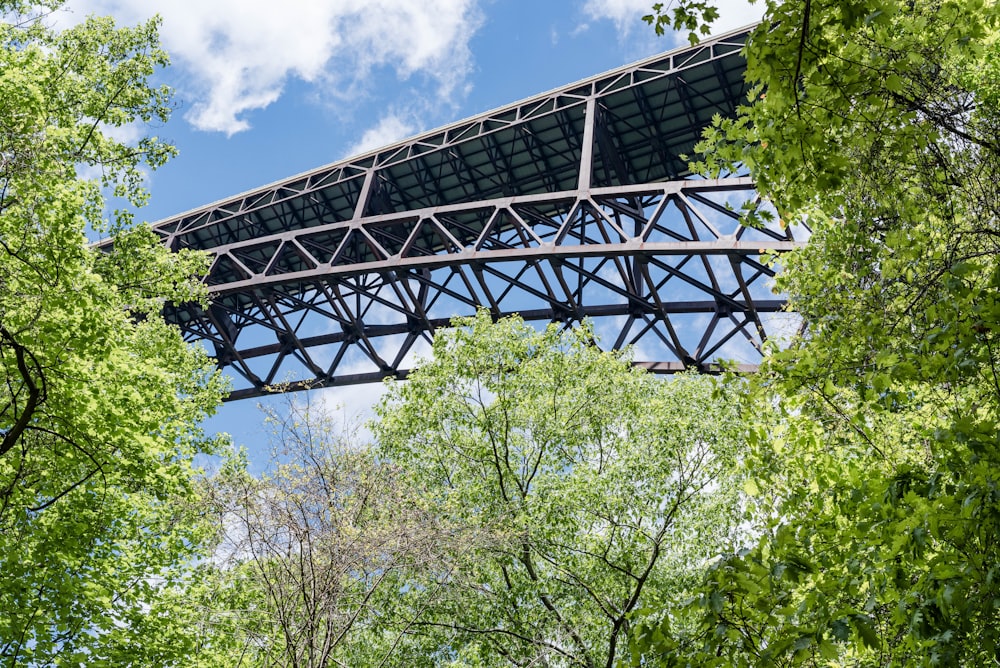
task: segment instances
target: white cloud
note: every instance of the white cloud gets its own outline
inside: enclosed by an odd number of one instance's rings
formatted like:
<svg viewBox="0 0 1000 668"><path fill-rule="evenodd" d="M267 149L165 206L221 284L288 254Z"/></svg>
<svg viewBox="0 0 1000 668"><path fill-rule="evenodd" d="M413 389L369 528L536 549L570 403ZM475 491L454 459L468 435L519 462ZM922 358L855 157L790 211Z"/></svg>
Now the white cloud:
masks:
<svg viewBox="0 0 1000 668"><path fill-rule="evenodd" d="M627 34L640 23L642 15L651 14L651 7L653 3L646 0L587 0L583 7L584 14L592 20L608 19L614 22L618 31L623 35Z"/></svg>
<svg viewBox="0 0 1000 668"><path fill-rule="evenodd" d="M335 415L339 415L343 421L353 427L354 441L358 443L372 442L373 437L367 423L375 418L374 408L381 400L387 390L387 386L380 382L362 384L339 387L325 388L312 391L314 399L320 402L324 409Z"/></svg>
<svg viewBox="0 0 1000 668"><path fill-rule="evenodd" d="M124 23L137 23L158 12L164 18L160 36L174 63L188 75L180 93L194 100L185 116L198 129L233 133L248 129L247 112L266 107L279 98L287 82L293 78L327 87L332 94L351 94L365 88L365 79L375 68L389 68L402 80L419 74L435 82L437 97L446 99L461 92L472 63L468 43L482 21L475 0L337 0L299 0L279 8L273 2L261 0L70 0L70 8L78 17L93 12L112 15Z"/></svg>
<svg viewBox="0 0 1000 668"><path fill-rule="evenodd" d="M400 115L390 113L379 120L377 124L364 132L359 140L348 148L345 157L357 155L374 149L383 147L415 134L419 129L415 124L410 122Z"/></svg>
<svg viewBox="0 0 1000 668"><path fill-rule="evenodd" d="M586 0L583 6L584 14L591 20L610 20L614 22L619 33L624 37L637 27L641 29L646 25L641 22L641 17L652 13L651 7L654 3L649 0ZM719 17L712 25L712 34L719 34L760 20L764 11L764 2L752 6L748 0L717 0L716 4L719 10ZM674 46L687 45L687 32L668 35ZM651 33L653 28L646 27Z"/></svg>

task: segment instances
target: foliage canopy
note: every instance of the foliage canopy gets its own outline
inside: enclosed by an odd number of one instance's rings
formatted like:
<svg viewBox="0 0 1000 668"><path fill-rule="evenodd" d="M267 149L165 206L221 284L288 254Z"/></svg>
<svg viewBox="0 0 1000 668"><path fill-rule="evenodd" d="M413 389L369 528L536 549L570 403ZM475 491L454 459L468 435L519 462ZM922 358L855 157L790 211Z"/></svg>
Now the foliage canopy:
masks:
<svg viewBox="0 0 1000 668"><path fill-rule="evenodd" d="M115 129L167 118L169 90L148 83L153 71L167 62L156 36L157 20L132 28L116 28L110 19L95 17L62 31L49 28L47 18L61 3L0 2L0 313L0 631L0 655L5 662L39 664L88 661L169 663L184 647L174 639L169 613L156 614L158 596L174 585L200 541L200 528L185 502L191 499L192 455L211 447L196 425L218 403L222 388L205 353L189 346L159 316L163 301L202 299L205 293L196 278L205 268L205 257L169 253L147 227L133 227L127 213L105 220L102 187L141 205L143 169L161 164L174 150L154 136L127 143L116 139ZM100 252L87 244L86 228L116 234L114 247Z"/></svg>
<svg viewBox="0 0 1000 668"><path fill-rule="evenodd" d="M231 459L217 474L204 481L206 508L214 519L217 532L213 559L202 566L202 578L187 594L201 630L197 647L189 658L189 665L229 667L240 656L240 665L318 668L332 665L353 666L400 665L393 654L407 625L396 628L399 588L406 585L405 572L438 570L442 546L454 541L425 510L413 503L399 477L399 468L380 459L320 401L290 399L279 407L264 409L274 448L265 472L257 477L248 471L246 456Z"/></svg>
<svg viewBox="0 0 1000 668"><path fill-rule="evenodd" d="M703 159L695 168L710 173L746 166L783 221L807 221L814 233L807 248L782 257L779 285L809 325L806 336L786 351L773 352L749 399L749 413L756 422L746 463L758 492L752 516L765 535L755 549L719 562L689 609L700 617L700 631L693 635L637 635L639 648L660 652L669 665L985 665L998 657L1000 620L1000 494L998 334L1000 330L1000 198L996 176L1000 160L998 6L981 0L829 2L768 2L766 17L747 42L748 78L754 85L751 99L735 119L718 119L699 147Z"/></svg>
<svg viewBox="0 0 1000 668"><path fill-rule="evenodd" d="M448 573L417 573L407 592L436 591L436 597L414 596L426 613L410 624L412 640L405 661L415 664L613 666L622 656L631 619L682 591L702 562L735 536L738 493L729 474L741 439L733 403L715 392L711 378L683 376L666 383L632 366L626 356L598 351L588 327L565 331L554 325L539 333L515 317L494 323L483 310L475 318L456 321L457 328L436 335L432 359L425 360L405 383L392 384L373 427L384 457L399 466L414 498L447 526L472 537L461 552L452 554Z"/></svg>

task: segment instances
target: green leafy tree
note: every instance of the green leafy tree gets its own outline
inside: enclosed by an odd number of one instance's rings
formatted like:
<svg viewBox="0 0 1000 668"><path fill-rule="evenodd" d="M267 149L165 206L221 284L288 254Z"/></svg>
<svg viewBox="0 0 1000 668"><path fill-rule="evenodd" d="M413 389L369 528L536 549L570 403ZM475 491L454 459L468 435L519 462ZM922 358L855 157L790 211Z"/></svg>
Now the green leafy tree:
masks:
<svg viewBox="0 0 1000 668"><path fill-rule="evenodd" d="M373 427L384 457L399 466L415 500L445 526L470 536L460 553L452 553L448 572L418 573L401 593L401 606L424 611L408 617L408 639L396 659L409 665L483 665L612 666L622 655L631 621L683 592L703 563L736 535L738 494L730 474L742 434L734 403L716 393L713 379L685 375L666 382L633 367L625 354L600 352L588 327L566 331L554 325L539 333L515 317L494 323L485 311L434 337L433 358L422 362L405 383L392 383Z"/></svg>
<svg viewBox="0 0 1000 668"><path fill-rule="evenodd" d="M435 571L444 566L438 556L444 544L454 543L430 514L409 499L396 467L380 459L324 405L290 399L279 408L264 409L273 441L272 456L265 473L256 477L248 471L245 457L233 459L206 483L205 507L216 520L218 540L212 560L201 569L205 577L188 591L188 607L198 611L199 645L188 659L191 666L276 666L299 667L400 665L392 655L406 626L395 630L386 620L395 620L402 572Z"/></svg>
<svg viewBox="0 0 1000 668"><path fill-rule="evenodd" d="M711 173L745 164L784 223L805 220L814 232L807 248L782 257L778 284L809 327L801 341L771 356L751 396L750 410L759 416L746 461L758 493L752 516L765 535L755 549L719 562L690 608L702 617L696 635L672 633L665 622L635 635L637 646L671 665L990 665L1000 658L1000 371L1000 236L998 174L1000 155L1000 54L997 3L977 0L822 2L768 2L766 18L745 47L753 97L735 119L718 119L703 143L701 169Z"/></svg>
<svg viewBox="0 0 1000 668"><path fill-rule="evenodd" d="M141 205L142 168L159 166L174 150L153 136L129 143L114 139L111 129L167 119L169 91L148 84L154 69L167 63L156 37L156 21L133 28L116 28L109 19L94 17L61 32L47 26L48 13L59 10L60 3L0 0L0 389L0 658L5 664L108 663L116 665L169 663L185 647L168 611L157 608L159 596L175 586L203 533L187 502L193 496L191 456L211 446L196 426L218 403L223 388L204 352L184 344L178 333L159 318L163 300L198 300L206 295L195 277L206 268L203 256L169 253L146 226L133 227L127 213L105 220L102 187ZM86 228L117 234L113 247L98 251L87 244ZM98 174L96 181L79 175Z"/></svg>

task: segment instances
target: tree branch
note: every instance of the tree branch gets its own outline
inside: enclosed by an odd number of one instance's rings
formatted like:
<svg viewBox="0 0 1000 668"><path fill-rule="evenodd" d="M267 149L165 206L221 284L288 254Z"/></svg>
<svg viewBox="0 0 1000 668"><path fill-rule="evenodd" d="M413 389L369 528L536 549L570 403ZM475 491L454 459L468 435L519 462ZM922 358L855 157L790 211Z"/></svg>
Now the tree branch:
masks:
<svg viewBox="0 0 1000 668"><path fill-rule="evenodd" d="M28 389L28 396L20 414L13 425L4 434L3 439L0 443L0 457L6 454L18 441L29 425L36 411L45 398L45 383L40 364L32 352L20 344L5 327L0 326L0 337L8 341L15 354L17 368L23 382ZM29 361L40 378L41 388L35 381L29 368ZM15 399L12 401L16 414L17 410Z"/></svg>

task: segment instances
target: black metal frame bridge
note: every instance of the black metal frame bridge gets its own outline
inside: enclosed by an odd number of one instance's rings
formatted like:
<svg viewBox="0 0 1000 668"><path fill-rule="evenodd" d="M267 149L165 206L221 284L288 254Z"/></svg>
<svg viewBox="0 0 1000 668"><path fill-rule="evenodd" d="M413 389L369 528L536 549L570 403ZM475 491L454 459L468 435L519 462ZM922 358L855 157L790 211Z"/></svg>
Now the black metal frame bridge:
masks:
<svg viewBox="0 0 1000 668"><path fill-rule="evenodd" d="M768 284L774 272L761 261L763 251L786 252L803 241L777 225L754 229L740 225L739 205L755 198L752 183L744 174L709 181L689 173L685 157L715 114L731 115L746 96L742 48L748 28L661 55L157 223L154 228L172 249L195 248L215 253L208 277L212 301L207 311L194 305L167 305L165 314L191 340L203 340L235 378L234 399L273 391L369 382L388 376L402 377L437 329L484 306L495 318L519 312L526 320L571 323L590 318L606 347L633 346L636 361L657 372L711 368L720 359L735 360L739 369L754 368L766 339L794 326Z"/></svg>

